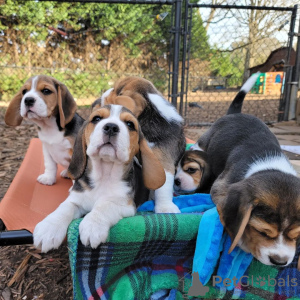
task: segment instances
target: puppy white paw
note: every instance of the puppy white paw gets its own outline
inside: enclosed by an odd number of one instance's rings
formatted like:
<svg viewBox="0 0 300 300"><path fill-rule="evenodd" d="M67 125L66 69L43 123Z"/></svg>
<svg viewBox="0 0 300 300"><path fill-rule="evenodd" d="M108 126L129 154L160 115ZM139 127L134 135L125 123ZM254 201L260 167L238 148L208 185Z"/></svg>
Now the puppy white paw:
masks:
<svg viewBox="0 0 300 300"><path fill-rule="evenodd" d="M96 216L91 213L88 213L83 219L79 226L79 231L80 237L82 244L86 246L89 245L93 248L97 248L100 244L105 242L107 239L109 232L110 227L99 219L100 218Z"/></svg>
<svg viewBox="0 0 300 300"><path fill-rule="evenodd" d="M42 184L47 185L53 185L56 181L56 177L54 177L44 173L39 176L38 175L37 181Z"/></svg>
<svg viewBox="0 0 300 300"><path fill-rule="evenodd" d="M160 204L155 204L155 213L181 213L181 212L177 206L173 203L172 202L170 203L162 204L158 205Z"/></svg>
<svg viewBox="0 0 300 300"><path fill-rule="evenodd" d="M57 249L61 245L65 238L67 232L68 224L60 222L55 218L51 218L51 216L49 216L35 226L33 234L34 243L35 247L41 249L42 252L47 252L52 249Z"/></svg>
<svg viewBox="0 0 300 300"><path fill-rule="evenodd" d="M66 178L70 178L68 175L68 170L66 169L64 169L60 174L61 177Z"/></svg>

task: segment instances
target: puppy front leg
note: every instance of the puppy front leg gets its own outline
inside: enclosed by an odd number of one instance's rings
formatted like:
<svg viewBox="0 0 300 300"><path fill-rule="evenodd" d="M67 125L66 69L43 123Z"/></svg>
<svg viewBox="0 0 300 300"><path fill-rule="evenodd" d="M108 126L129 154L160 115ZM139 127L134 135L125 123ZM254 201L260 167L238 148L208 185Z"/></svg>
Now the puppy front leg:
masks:
<svg viewBox="0 0 300 300"><path fill-rule="evenodd" d="M123 218L126 217L134 216L136 212L136 208L133 204L129 204L127 199L124 205L121 200L120 203L116 203L107 201L95 205L91 212L86 215L82 221L79 226L79 230L81 242L86 246L90 244L92 248L96 248L100 243L104 243L108 236L110 228Z"/></svg>
<svg viewBox="0 0 300 300"><path fill-rule="evenodd" d="M51 156L47 148L43 142L43 151L45 170L43 175L42 173L39 177L38 175L37 181L45 185L53 185L56 181L57 165L56 163Z"/></svg>
<svg viewBox="0 0 300 300"><path fill-rule="evenodd" d="M178 207L173 203L173 192L174 174L171 173L167 171L165 171L166 175L166 181L164 185L160 188L154 191L155 199L155 212L158 213L180 213L180 211Z"/></svg>
<svg viewBox="0 0 300 300"><path fill-rule="evenodd" d="M80 193L75 192L71 192L68 198L64 202L60 204L58 208L39 223L36 226L33 233L34 243L35 247L40 248L42 252L48 252L49 250L58 248L62 243L66 235L68 227L72 220L80 217L83 212L79 208L78 204L82 196Z"/></svg>

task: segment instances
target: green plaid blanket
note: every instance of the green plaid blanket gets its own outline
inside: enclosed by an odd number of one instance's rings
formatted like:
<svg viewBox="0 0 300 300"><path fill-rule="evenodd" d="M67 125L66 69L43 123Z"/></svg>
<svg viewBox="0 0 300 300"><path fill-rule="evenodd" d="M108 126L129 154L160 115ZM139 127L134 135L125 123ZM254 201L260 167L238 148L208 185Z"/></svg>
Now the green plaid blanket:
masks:
<svg viewBox="0 0 300 300"><path fill-rule="evenodd" d="M156 291L164 289L175 289L178 299L182 299L191 284L191 269L197 233L201 216L197 214L148 214L123 219L112 228L107 242L96 249L85 247L78 241L78 227L81 220L74 220L69 228L68 237L71 267L73 279L74 299L148 299Z"/></svg>
<svg viewBox="0 0 300 300"><path fill-rule="evenodd" d="M192 263L198 229L202 214L144 214L122 220L111 229L108 241L95 249L83 246L78 239L78 227L81 220L74 220L69 228L68 235L71 268L73 277L74 299L181 299L191 299L189 292L192 281ZM275 300L300 299L300 272L296 270L298 255L289 267L278 269L264 265L254 259L242 280L238 283L233 291L221 290L215 285L220 279L213 275L205 290L205 294L196 298L215 299L247 299L256 300L260 299ZM168 298L164 297L159 298L158 290L168 292Z"/></svg>

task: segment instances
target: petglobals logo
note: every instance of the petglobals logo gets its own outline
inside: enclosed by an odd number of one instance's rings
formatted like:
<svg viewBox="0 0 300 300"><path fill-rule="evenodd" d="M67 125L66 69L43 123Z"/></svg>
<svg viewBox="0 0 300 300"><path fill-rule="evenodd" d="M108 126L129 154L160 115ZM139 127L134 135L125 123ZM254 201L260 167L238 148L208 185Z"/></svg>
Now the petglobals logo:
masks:
<svg viewBox="0 0 300 300"><path fill-rule="evenodd" d="M265 286L272 287L276 286L281 287L294 287L298 286L297 279L298 278L290 278L288 275L287 278L276 278L278 279L273 278L269 275L267 276L256 276L258 277L252 276L243 276L239 279L235 277L231 278L224 278L224 279L219 276L213 276L212 279L212 284L214 287L217 286L221 286L228 287L233 285L235 287L239 284L244 287L251 286L258 286L262 287Z"/></svg>
<svg viewBox="0 0 300 300"><path fill-rule="evenodd" d="M193 272L195 273L192 273L193 280L192 281L192 285L189 289L188 292L188 296L205 296L205 294L209 291L209 287L203 285L200 280L198 272Z"/></svg>
<svg viewBox="0 0 300 300"><path fill-rule="evenodd" d="M266 276L243 276L240 278L232 277L234 278L223 278L217 275L212 277L212 286L215 287L222 287L220 286L227 287L240 285L243 287L253 286L254 287L265 287L263 286L272 287L276 286L281 287L294 287L298 286L297 278L291 278L289 275L285 278L272 278L270 275ZM202 284L199 278L198 271L191 274L193 278L192 284L189 288L188 292L186 296L205 296L208 291L209 293L209 287Z"/></svg>

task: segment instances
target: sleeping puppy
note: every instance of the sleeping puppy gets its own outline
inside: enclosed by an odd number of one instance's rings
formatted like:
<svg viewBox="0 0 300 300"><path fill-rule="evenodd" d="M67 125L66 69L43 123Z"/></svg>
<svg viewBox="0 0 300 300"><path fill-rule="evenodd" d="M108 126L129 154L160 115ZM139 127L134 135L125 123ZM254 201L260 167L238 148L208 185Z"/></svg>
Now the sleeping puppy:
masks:
<svg viewBox="0 0 300 300"><path fill-rule="evenodd" d="M57 80L49 76L42 75L38 75L27 80L18 93L14 96L7 109L5 116L5 123L10 126L17 126L21 124L23 118L33 122L38 126L38 135L43 145L43 151L45 168L45 172L36 179L42 184L49 185L53 185L56 181L57 163L66 168L61 174L62 177L67 177L67 170L71 157L70 152L73 147L76 135L84 121L76 112L76 104L72 96L66 86Z"/></svg>
<svg viewBox="0 0 300 300"><path fill-rule="evenodd" d="M53 212L37 225L34 231L34 245L46 253L51 249L58 248L65 238L68 226L72 220L85 215L79 227L80 238L83 244L95 248L101 243L106 241L110 228L122 218L135 215L136 205L148 200L146 188L151 189L161 188L165 181L165 174L163 168L158 160L152 152L142 134L138 121L130 111L119 105L108 105L94 111L83 125L76 139L71 162L69 168L70 175L75 181L68 198ZM134 159L135 155L139 156L142 163L142 177Z"/></svg>
<svg viewBox="0 0 300 300"><path fill-rule="evenodd" d="M267 265L286 266L291 263L295 255L296 245L300 235L300 180L287 158L283 153L275 136L264 123L254 116L238 113L241 109L242 101L234 101L230 107L227 115L217 120L214 124L198 141L198 146L207 152L208 158L212 173L217 178L211 189L211 197L217 207L222 223L232 239L232 243L229 252L237 245L245 251L250 253L261 262Z"/></svg>
<svg viewBox="0 0 300 300"><path fill-rule="evenodd" d="M174 192L178 195L182 194L205 193L210 193L210 188L213 182L212 176L208 162L207 154L203 151L191 149L186 151L177 166L176 171L174 183Z"/></svg>
<svg viewBox="0 0 300 300"><path fill-rule="evenodd" d="M183 131L183 120L176 110L157 90L151 82L142 78L134 77L128 77L117 82L112 89L105 92L100 99L96 100L92 107L97 108L109 104L118 104L123 106L130 110L138 119L141 129L148 144L163 166L166 174L166 182L161 188L154 191L155 205L155 213L179 213L180 211L176 205L172 202L173 196L173 185L174 181L175 167L185 150L185 139Z"/></svg>

